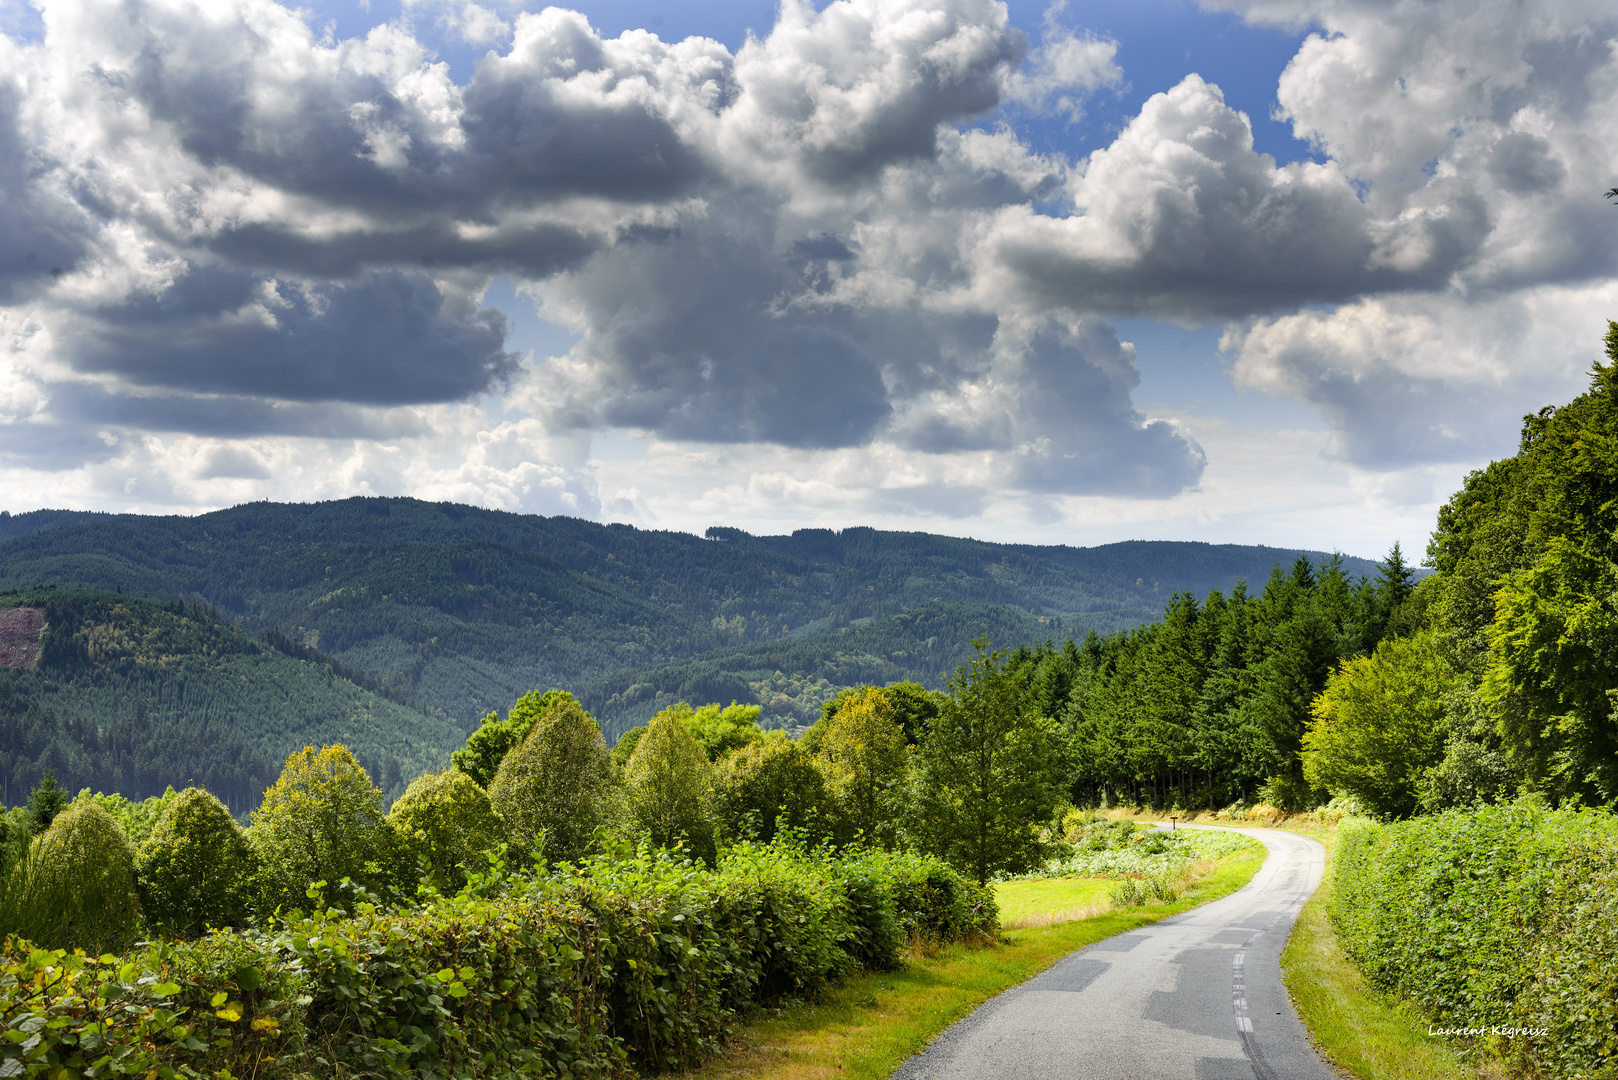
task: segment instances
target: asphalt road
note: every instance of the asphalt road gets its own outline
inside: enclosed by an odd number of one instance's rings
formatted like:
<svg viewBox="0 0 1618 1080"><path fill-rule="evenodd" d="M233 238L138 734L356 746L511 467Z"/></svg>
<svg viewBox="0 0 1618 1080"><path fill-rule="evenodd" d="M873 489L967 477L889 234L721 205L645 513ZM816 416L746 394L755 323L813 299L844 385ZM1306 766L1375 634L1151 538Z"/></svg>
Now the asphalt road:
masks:
<svg viewBox="0 0 1618 1080"><path fill-rule="evenodd" d="M895 1080L1336 1080L1337 1074L1316 1055L1280 981L1279 955L1299 910L1321 881L1325 850L1315 841L1274 829L1241 829L1267 846L1268 858L1249 884L1234 894L1141 929L1111 938L1069 955L1042 974L990 1000L898 1069Z"/></svg>

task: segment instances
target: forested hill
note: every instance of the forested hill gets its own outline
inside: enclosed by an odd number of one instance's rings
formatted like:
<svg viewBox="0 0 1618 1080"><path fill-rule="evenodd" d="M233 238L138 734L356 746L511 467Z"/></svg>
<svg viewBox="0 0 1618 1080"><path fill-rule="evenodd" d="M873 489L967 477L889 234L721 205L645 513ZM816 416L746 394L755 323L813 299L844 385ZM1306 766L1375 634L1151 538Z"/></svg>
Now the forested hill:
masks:
<svg viewBox="0 0 1618 1080"><path fill-rule="evenodd" d="M1060 623L1071 632L1115 630L1156 619L1173 592L1227 589L1239 579L1257 582L1301 554L1291 549L1142 541L1092 548L1016 545L863 528L797 531L790 536L760 537L721 527L696 535L377 497L315 504L254 503L192 518L41 511L0 517L0 588L30 588L40 583L122 590L126 594L213 605L254 636L274 627L462 721L471 721L539 685L583 689L627 672L693 661L717 650L789 639L820 639L842 628L931 605L991 604ZM1351 576L1375 573L1374 563L1347 557L1343 569ZM955 649L974 632L962 622Z"/></svg>
<svg viewBox="0 0 1618 1080"><path fill-rule="evenodd" d="M9 805L19 802L49 767L70 792L85 787L142 798L193 782L205 786L238 813L251 808L279 773L288 754L305 745L341 741L351 748L381 785L395 795L419 772L444 764L466 733L446 719L379 696L343 677L339 667L288 642L282 650L252 639L202 605L154 601L92 590L48 588L0 595L0 622L9 646L0 662L0 794Z"/></svg>

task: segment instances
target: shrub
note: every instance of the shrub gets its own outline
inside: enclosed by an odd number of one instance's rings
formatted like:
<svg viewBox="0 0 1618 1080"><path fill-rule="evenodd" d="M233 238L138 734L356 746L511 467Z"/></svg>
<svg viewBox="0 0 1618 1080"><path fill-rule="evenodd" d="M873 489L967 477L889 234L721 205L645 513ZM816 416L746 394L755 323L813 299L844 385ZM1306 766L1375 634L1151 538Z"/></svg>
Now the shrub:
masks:
<svg viewBox="0 0 1618 1080"><path fill-rule="evenodd" d="M245 835L219 800L203 789L189 787L168 802L134 860L140 900L149 923L173 935L192 935L208 927L239 925L251 907L256 884L254 857Z"/></svg>
<svg viewBox="0 0 1618 1080"><path fill-rule="evenodd" d="M493 809L502 818L513 842L527 849L543 834L546 856L553 860L575 860L587 854L597 828L616 818L616 792L610 755L597 722L570 696L556 699L534 722L526 738L502 760L487 793Z"/></svg>
<svg viewBox="0 0 1618 1080"><path fill-rule="evenodd" d="M710 810L715 772L700 744L691 735L685 723L692 709L683 703L657 713L637 744L624 773L628 788L628 809L632 826L656 847L670 847L683 840L697 857L710 861L714 856L714 828Z"/></svg>
<svg viewBox="0 0 1618 1080"><path fill-rule="evenodd" d="M269 1080L356 1075L378 1077L548 1075L591 1077L690 1067L713 1049L739 1012L761 1003L815 995L842 972L897 963L904 940L993 930L993 906L986 893L934 858L873 853L842 860L784 844L733 848L714 872L664 852L612 849L539 878L485 878L455 896L430 896L417 908L399 912L361 901L348 913L327 909L276 924L274 932L221 932L178 945L157 943L130 957L95 959L26 948L12 940L0 947L0 1013L9 1029L30 1033L26 1042L0 1042L0 1054L25 1060L28 1074L61 1068L87 1072L86 1050L104 1049L120 1074L253 1075Z"/></svg>
<svg viewBox="0 0 1618 1080"><path fill-rule="evenodd" d="M13 869L13 885L24 897L32 912L15 931L49 948L78 947L97 953L123 948L135 935L139 916L134 877L134 852L125 834L110 815L92 800L74 802L54 816L51 826L31 845L28 861Z"/></svg>
<svg viewBox="0 0 1618 1080"><path fill-rule="evenodd" d="M714 809L718 826L728 838L747 837L768 844L783 827L804 833L814 840L831 833L837 809L826 787L824 777L811 755L782 733L776 732L736 751L719 762L715 782Z"/></svg>
<svg viewBox="0 0 1618 1080"><path fill-rule="evenodd" d="M443 891L457 891L466 879L465 864L474 863L506 839L505 825L493 810L488 795L467 774L451 769L423 775L413 781L388 814L408 868L426 863L431 880Z"/></svg>
<svg viewBox="0 0 1618 1080"><path fill-rule="evenodd" d="M383 795L346 747L305 748L290 756L281 774L252 815L249 839L259 864L258 904L263 912L306 908L308 886L319 879L335 884L343 877L372 890L389 886L395 853L392 831L382 811Z"/></svg>
<svg viewBox="0 0 1618 1080"><path fill-rule="evenodd" d="M1543 1036L1506 1038L1500 1046L1525 1074L1557 1078L1609 1076L1618 1071L1618 940L1610 914L1618 908L1618 821L1605 811L1551 811L1531 798L1513 804L1439 814L1384 826L1349 820L1340 827L1329 910L1347 950L1375 985L1414 997L1435 1022L1453 1026L1544 1029Z"/></svg>

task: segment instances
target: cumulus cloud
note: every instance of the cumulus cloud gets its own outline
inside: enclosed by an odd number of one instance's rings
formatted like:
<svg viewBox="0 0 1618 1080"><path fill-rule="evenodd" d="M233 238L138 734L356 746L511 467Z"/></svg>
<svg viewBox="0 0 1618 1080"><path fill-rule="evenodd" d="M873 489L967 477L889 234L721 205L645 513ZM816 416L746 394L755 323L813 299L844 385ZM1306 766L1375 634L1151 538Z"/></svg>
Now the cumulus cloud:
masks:
<svg viewBox="0 0 1618 1080"><path fill-rule="evenodd" d="M1617 154L1615 20L1604 5L1539 1L1477 9L1454 0L1265 0L1239 6L1246 18L1316 26L1278 81L1279 114L1320 158L1283 164L1255 150L1250 120L1195 74L1151 97L1110 144L1078 160L1033 150L1009 124L1027 116L1080 119L1087 96L1123 85L1116 44L1072 27L1058 3L1032 49L995 0L785 0L773 29L732 51L707 38L667 42L641 30L606 39L578 12L522 12L458 0L410 5L408 17L339 41L275 0L45 0L41 42L0 41L0 319L8 339L0 415L40 437L8 439L8 455L37 446L36 467L130 468L153 497L191 498L209 485L270 485L303 467L292 444L353 444L344 482L461 493L500 505L599 508L582 439L613 428L680 443L861 455L864 481L902 504L977 513L1000 490L1037 502L1072 496L1167 498L1197 488L1208 458L1189 427L1137 408L1133 349L1106 322L1117 314L1225 324L1232 374L1242 385L1308 402L1333 426L1335 453L1370 468L1473 459L1493 446L1484 429L1574 384L1616 267L1600 195ZM578 342L560 357L515 356L506 317L483 299L498 274ZM492 46L460 83L420 34L422 26ZM429 470L399 458L408 448L465 464Z"/></svg>

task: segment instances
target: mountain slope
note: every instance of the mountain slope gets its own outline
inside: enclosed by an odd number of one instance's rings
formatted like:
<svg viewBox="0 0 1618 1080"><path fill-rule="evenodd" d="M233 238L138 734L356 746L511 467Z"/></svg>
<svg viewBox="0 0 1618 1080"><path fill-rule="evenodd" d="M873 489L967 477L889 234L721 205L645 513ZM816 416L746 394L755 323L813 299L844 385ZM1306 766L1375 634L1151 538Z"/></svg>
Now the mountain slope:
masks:
<svg viewBox="0 0 1618 1080"><path fill-rule="evenodd" d="M0 623L27 625L36 637L34 650L8 649L0 673L0 794L8 804L19 802L47 767L70 792L85 786L138 798L194 782L207 786L236 812L251 808L278 774L287 754L308 743L342 742L351 747L381 785L395 795L420 771L441 765L464 738L464 731L446 719L379 696L339 676L329 665L293 657L250 638L203 607L79 589L46 589L0 596Z"/></svg>
<svg viewBox="0 0 1618 1080"><path fill-rule="evenodd" d="M686 663L736 646L814 638L857 622L941 604L992 605L1104 632L1156 619L1173 591L1228 588L1242 577L1257 585L1275 564L1288 565L1301 553L1289 549L1142 541L1094 548L997 544L921 533L808 529L777 537L754 537L736 529L710 528L707 537L400 499L354 499L307 505L255 503L193 518L41 512L0 518L0 589L56 582L215 605L252 634L275 627L467 723L536 686L590 687L623 673ZM1370 561L1344 559L1349 575L1375 573ZM963 622L957 651L975 635Z"/></svg>

